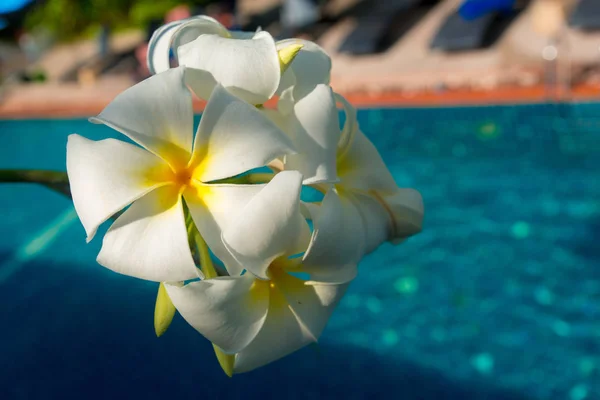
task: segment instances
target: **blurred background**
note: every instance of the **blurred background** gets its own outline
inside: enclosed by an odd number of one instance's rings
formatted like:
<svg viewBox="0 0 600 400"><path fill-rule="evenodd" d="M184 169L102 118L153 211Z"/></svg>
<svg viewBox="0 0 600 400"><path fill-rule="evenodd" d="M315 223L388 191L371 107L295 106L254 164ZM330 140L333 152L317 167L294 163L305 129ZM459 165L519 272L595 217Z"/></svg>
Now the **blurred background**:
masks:
<svg viewBox="0 0 600 400"><path fill-rule="evenodd" d="M232 29L254 30L261 26L278 38L303 37L318 41L333 57L332 83L335 90L354 97L355 102L368 102L374 97L381 101L416 103L470 101L486 97L517 99L526 97L537 100L594 97L600 85L600 6L593 0L309 0L243 0L239 1L171 0L154 1L138 0L2 0L0 7L0 115L45 114L45 109L52 108L51 114L78 114L73 108L85 101L91 114L125 88L149 75L145 65L146 43L154 29L164 23L198 14L211 15Z"/></svg>
<svg viewBox="0 0 600 400"><path fill-rule="evenodd" d="M152 323L157 285L114 274L94 262L102 240L85 243L85 236L70 201L44 188L17 184L0 184L0 399L211 398L369 399L390 398L429 400L451 399L568 400L600 399L600 63L600 0L247 0L243 1L125 0L0 0L0 168L65 169L66 136L75 132L93 139L118 136L113 130L86 122L120 92L148 76L145 59L148 38L159 25L198 14L211 15L232 29L266 29L277 38L302 37L318 42L333 58L332 87L358 106L361 128L377 146L400 187L416 187L423 195L426 212L423 232L399 246L386 244L361 262L360 271L317 345L262 369L228 379L221 373L209 343L177 316L167 334L157 340Z"/></svg>

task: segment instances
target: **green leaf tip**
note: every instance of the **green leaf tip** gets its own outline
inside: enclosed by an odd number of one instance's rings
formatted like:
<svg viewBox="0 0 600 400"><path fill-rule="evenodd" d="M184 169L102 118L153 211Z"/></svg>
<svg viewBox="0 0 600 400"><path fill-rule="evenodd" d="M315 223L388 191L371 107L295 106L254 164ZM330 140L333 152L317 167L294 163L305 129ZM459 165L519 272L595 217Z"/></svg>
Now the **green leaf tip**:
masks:
<svg viewBox="0 0 600 400"><path fill-rule="evenodd" d="M70 188L67 173L62 171L36 170L22 170L0 169L0 183L37 183L57 192L69 198L71 198Z"/></svg>
<svg viewBox="0 0 600 400"><path fill-rule="evenodd" d="M230 378L233 376L234 367L235 359L235 355L226 354L217 346L213 344L213 347L218 361L225 374Z"/></svg>
<svg viewBox="0 0 600 400"><path fill-rule="evenodd" d="M301 44L292 44L278 51L278 55L280 66L282 75L287 69L295 58L304 45Z"/></svg>
<svg viewBox="0 0 600 400"><path fill-rule="evenodd" d="M172 321L176 311L176 309L168 295L164 283L160 283L155 306L154 319L154 325L156 336L159 337L165 333L169 327Z"/></svg>

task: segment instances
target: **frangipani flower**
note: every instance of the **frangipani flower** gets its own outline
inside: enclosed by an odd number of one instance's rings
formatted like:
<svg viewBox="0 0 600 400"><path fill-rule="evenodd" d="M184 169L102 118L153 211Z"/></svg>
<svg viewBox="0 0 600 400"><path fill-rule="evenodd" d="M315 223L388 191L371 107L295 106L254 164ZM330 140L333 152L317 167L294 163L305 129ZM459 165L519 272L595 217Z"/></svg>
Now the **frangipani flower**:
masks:
<svg viewBox="0 0 600 400"><path fill-rule="evenodd" d="M205 15L201 15L185 19L174 21L161 26L153 32L148 44L147 57L147 65L150 73L155 74L163 72L171 68L170 59L170 52L175 46L187 43L195 39L200 35L196 33L196 28L184 31L181 31L177 43L174 43L174 33L184 24L194 21L191 27L196 27L204 33L208 33L227 36L228 30L214 18Z"/></svg>
<svg viewBox="0 0 600 400"><path fill-rule="evenodd" d="M297 150L296 154L286 156L278 168L282 169L300 171L304 177L304 184L312 184L336 181L336 160L337 146L340 140L341 134L339 123L338 111L332 89L326 84L317 84L310 93L306 94L291 106L291 110L287 114L273 110L266 109L262 111L271 119L287 134Z"/></svg>
<svg viewBox="0 0 600 400"><path fill-rule="evenodd" d="M251 104L262 104L275 94L279 94L278 110L262 109L291 139L297 151L296 155L286 157L279 168L299 170L305 178L305 184L335 181L335 154L340 135L336 103L329 85L331 65L330 57L315 43L298 39L288 39L276 43L268 32L260 31L255 33L230 31L213 19L202 15L163 26L154 33L148 48L148 60L150 72L169 69L169 50L173 49L178 55L179 64L188 66L187 84L198 97L207 99L216 84L221 84L230 91Z"/></svg>
<svg viewBox="0 0 600 400"><path fill-rule="evenodd" d="M322 236L337 235L341 233L334 227L345 226L355 226L354 232L364 232L364 240L360 239L357 234L354 238L348 238L345 242L357 247L362 246L363 254L374 250L385 241L399 242L421 231L424 211L422 198L419 192L413 189L398 187L376 148L360 130L356 117L356 110L341 96L336 94L336 98L343 104L347 116L337 154L337 175L340 181L332 185L317 185L321 190L327 193L319 208L319 213L327 216L330 233ZM339 204L332 203L328 198L334 196L339 198ZM362 223L358 223L358 215Z"/></svg>
<svg viewBox="0 0 600 400"><path fill-rule="evenodd" d="M356 274L359 260L385 240L398 241L421 230L423 206L420 194L412 189L399 189L374 146L359 129L355 110L329 87L331 60L315 43L293 39L277 42L266 32L230 32L210 17L198 17L165 25L155 32L149 45L148 63L151 73L159 73L117 96L92 122L104 124L124 134L132 143L111 139L96 142L71 134L67 147L67 167L74 204L90 241L101 224L122 211L105 235L97 262L115 271L160 283L155 310L155 331L159 337L167 330L177 309L187 322L211 341L221 366L228 375L258 368L318 340L332 312ZM194 136L191 92L208 101L199 126ZM304 203L299 200L303 184L317 188L325 195L320 203ZM340 130L336 102L343 102L347 122ZM226 265L220 277L212 264L210 250ZM262 174L238 175L268 165L274 174ZM223 184L245 179L270 183L251 185ZM180 67L170 68L169 51L177 53ZM198 270L189 248L194 243L202 270ZM278 96L277 109L265 108L264 102ZM307 219L312 219L312 234Z"/></svg>
<svg viewBox="0 0 600 400"><path fill-rule="evenodd" d="M284 71L282 75L277 93L280 97L278 104L278 109L285 114L291 111L291 106L302 99L314 90L318 85L330 83L331 65L331 59L323 49L315 43L310 41L295 38L278 41L276 45L279 52L295 46L302 46L300 50L295 56L289 68Z"/></svg>
<svg viewBox="0 0 600 400"><path fill-rule="evenodd" d="M190 82L194 91L200 98L207 99L213 86L219 83L230 91L252 104L263 104L276 93L294 102L299 100L313 90L317 84L329 84L331 65L331 59L316 43L299 39L286 39L276 43L270 34L264 31L252 32L242 32L230 31L214 19L204 16L197 16L185 20L173 22L157 29L149 42L147 58L149 71L155 73L165 71L170 67L169 54L172 49L177 56L179 65L184 65L195 70L190 76L190 81L198 81L195 85ZM295 63L288 65L293 58ZM286 102L288 112L290 106Z"/></svg>
<svg viewBox="0 0 600 400"><path fill-rule="evenodd" d="M221 230L234 221L234 211L242 209L261 189L261 185L243 185L211 184L212 181L228 178L265 165L273 159L293 152L291 142L273 123L254 107L229 93L220 85L216 86L209 100L194 139L191 95L185 85L186 67L178 67L152 77L128 89L115 98L92 122L102 123L124 134L140 146L112 139L95 142L76 135L70 135L67 147L67 168L75 207L90 241L100 225L116 213L130 205L116 220L104 237L98 263L117 272L152 281L181 281L199 276L189 249L184 213L183 198L200 233L212 250L224 262L231 275L241 274L241 268L225 248L220 235Z"/></svg>
<svg viewBox="0 0 600 400"><path fill-rule="evenodd" d="M334 308L346 290L349 281L342 275L336 283L321 284L311 268L305 268L301 258L289 258L306 250L311 238L309 226L300 212L299 200L302 176L296 171L285 171L276 175L268 185L250 201L242 211L244 218L239 218L223 231L223 239L227 246L247 272L243 276L217 278L194 282L183 286L166 284L167 291L176 308L191 325L226 353L236 354L232 372L238 373L249 371L271 362L295 351L319 338ZM310 281L305 281L295 276L302 273L310 275ZM328 255L324 261L335 259L335 255ZM326 270L328 265L322 264L322 269Z"/></svg>
<svg viewBox="0 0 600 400"><path fill-rule="evenodd" d="M187 77L195 82L193 90L201 99L208 99L214 87L219 83L232 93L252 104L261 104L268 100L277 90L280 78L280 65L275 43L271 35L266 32L249 33L245 32L230 32L213 18L200 16L166 25L156 31L150 41L148 49L148 65L150 72L161 72L169 68L169 52L172 47L178 57L179 65L194 68L194 73Z"/></svg>

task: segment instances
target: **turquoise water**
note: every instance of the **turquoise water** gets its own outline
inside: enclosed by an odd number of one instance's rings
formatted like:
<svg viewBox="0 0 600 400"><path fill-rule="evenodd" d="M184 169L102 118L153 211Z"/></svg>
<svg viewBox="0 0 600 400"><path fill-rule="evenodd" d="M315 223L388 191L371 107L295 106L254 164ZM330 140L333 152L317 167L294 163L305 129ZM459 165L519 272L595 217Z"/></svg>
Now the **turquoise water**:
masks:
<svg viewBox="0 0 600 400"><path fill-rule="evenodd" d="M385 245L362 261L359 276L336 311L317 348L312 346L270 366L229 379L220 371L208 342L177 316L167 334L157 340L153 330L153 309L157 285L114 274L94 263L102 235L89 244L68 200L44 188L24 185L0 185L0 399L212 398L345 399L381 398L432 399L600 399L600 104L578 104L464 108L363 110L358 113L362 128L377 145L399 184L421 190L426 204L425 231L400 246ZM79 120L38 120L32 121L0 121L0 168L35 168L64 169L66 135L75 132L94 139L115 135L109 129Z"/></svg>

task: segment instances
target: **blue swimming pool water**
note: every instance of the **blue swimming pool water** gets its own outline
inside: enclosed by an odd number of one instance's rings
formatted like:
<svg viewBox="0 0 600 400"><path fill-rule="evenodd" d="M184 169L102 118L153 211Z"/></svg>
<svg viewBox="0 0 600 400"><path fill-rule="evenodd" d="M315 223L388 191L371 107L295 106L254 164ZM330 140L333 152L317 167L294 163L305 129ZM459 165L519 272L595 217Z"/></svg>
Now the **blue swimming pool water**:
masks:
<svg viewBox="0 0 600 400"><path fill-rule="evenodd" d="M574 399L600 399L600 104L581 104L462 108L360 110L359 117L363 130L377 145L399 184L420 189L426 204L425 231L400 246L385 245L362 261L359 275L336 312L317 347L310 347L270 366L229 379L220 371L208 342L177 317L167 334L157 340L152 329L156 285L114 274L94 263L101 237L89 244L68 200L41 187L0 184L0 399L104 399L108 398L173 399L199 398L348 399ZM34 121L0 121L0 168L64 168L66 136L73 131L95 139L114 134L107 128L78 120L38 120Z"/></svg>

